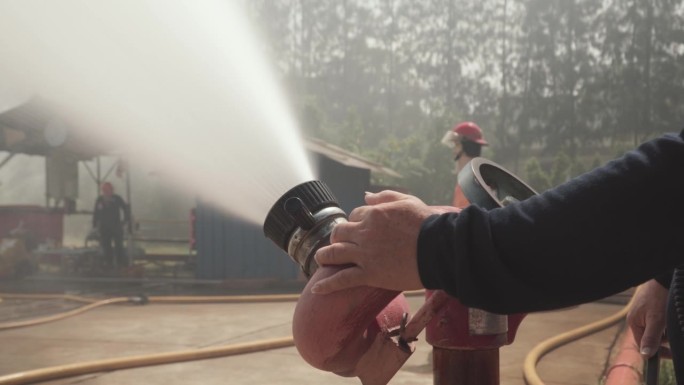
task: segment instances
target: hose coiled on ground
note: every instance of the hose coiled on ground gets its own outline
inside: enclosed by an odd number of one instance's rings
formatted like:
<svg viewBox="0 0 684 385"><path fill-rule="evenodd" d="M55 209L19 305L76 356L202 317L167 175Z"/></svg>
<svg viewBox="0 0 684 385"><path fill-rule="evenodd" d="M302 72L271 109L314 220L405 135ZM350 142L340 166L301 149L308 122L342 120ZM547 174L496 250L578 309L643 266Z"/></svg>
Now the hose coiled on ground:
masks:
<svg viewBox="0 0 684 385"><path fill-rule="evenodd" d="M633 303L636 293L631 298L628 304L619 311L612 315L606 318L555 336L543 341L537 345L529 352L525 358L523 366L523 378L528 385L545 385L536 370L536 366L543 356L555 349L559 347L612 326L624 319Z"/></svg>

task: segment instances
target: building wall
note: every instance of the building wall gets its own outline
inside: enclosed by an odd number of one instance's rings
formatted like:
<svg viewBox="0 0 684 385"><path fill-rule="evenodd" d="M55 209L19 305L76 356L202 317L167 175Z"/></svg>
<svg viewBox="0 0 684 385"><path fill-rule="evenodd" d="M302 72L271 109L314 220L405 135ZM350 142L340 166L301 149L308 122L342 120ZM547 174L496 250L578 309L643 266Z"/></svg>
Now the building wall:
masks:
<svg viewBox="0 0 684 385"><path fill-rule="evenodd" d="M281 250L263 235L262 225L255 225L222 213L207 205L198 202L196 228L198 264L197 277L203 279L258 279L295 280L300 278L299 268L285 252ZM335 195L343 210L348 213L354 208L363 204L364 192L369 190L370 182L370 171L366 169L352 168L317 154L312 157L318 162L319 179L326 183ZM274 202L280 197L273 197Z"/></svg>

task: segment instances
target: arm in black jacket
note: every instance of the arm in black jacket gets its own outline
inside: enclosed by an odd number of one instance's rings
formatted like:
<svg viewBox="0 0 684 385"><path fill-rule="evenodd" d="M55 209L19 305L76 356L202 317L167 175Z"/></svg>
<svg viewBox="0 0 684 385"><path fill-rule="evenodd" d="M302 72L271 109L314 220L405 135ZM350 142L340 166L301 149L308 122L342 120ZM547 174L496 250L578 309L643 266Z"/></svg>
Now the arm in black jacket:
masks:
<svg viewBox="0 0 684 385"><path fill-rule="evenodd" d="M432 216L423 223L418 242L418 265L422 282L426 288L441 289L458 298L466 305L500 313L523 312L558 308L591 301L616 293L671 270L684 261L684 130L679 136L669 135L648 142L619 159L523 202L487 212L475 206L468 207L459 214L452 213Z"/></svg>

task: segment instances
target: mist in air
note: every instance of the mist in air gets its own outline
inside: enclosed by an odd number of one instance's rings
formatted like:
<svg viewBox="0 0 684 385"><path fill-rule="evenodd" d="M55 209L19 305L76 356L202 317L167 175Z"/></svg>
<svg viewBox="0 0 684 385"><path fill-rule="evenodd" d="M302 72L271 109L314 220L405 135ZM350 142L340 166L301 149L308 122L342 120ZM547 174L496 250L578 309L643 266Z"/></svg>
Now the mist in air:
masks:
<svg viewBox="0 0 684 385"><path fill-rule="evenodd" d="M175 186L187 192L198 193L200 197L226 211L255 223L262 223L268 210L278 197L295 185L313 178L296 124L270 66L260 50L261 46L244 13L234 2L214 0L194 2L174 2L159 0L82 1L17 0L0 2L0 76L0 80L22 94L40 98L52 105L79 134L122 153L124 157L166 175Z"/></svg>

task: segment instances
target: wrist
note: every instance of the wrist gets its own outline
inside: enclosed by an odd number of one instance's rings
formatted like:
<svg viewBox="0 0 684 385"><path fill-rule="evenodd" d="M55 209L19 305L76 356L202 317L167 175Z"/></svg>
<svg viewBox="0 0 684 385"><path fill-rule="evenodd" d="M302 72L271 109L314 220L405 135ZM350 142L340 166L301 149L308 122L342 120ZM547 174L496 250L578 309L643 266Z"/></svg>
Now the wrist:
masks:
<svg viewBox="0 0 684 385"><path fill-rule="evenodd" d="M442 273L449 273L443 270L450 270L448 265L452 255L453 248L448 236L445 236L445 229L444 222L448 220L448 216L457 215L451 212L450 214L435 214L428 217L423 221L418 237L416 254L419 278L423 286L428 289L444 289L441 278Z"/></svg>

